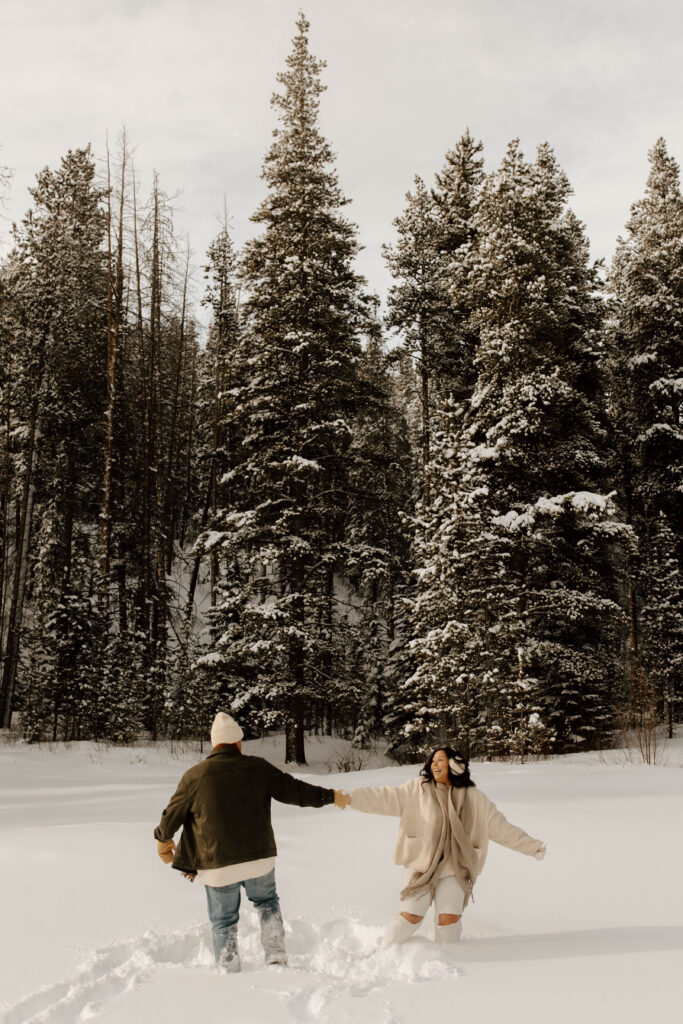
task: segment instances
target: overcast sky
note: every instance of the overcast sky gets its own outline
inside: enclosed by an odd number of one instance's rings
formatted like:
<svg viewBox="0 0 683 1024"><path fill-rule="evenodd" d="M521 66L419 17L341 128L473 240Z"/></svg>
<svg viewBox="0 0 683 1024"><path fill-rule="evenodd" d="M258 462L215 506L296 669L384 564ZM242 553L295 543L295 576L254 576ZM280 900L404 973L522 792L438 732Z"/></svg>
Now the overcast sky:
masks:
<svg viewBox="0 0 683 1024"><path fill-rule="evenodd" d="M384 299L388 283L380 249L393 235L392 220L401 210L415 173L429 181L467 125L484 143L487 170L498 165L509 139L517 135L528 158L541 140L551 143L575 190L572 207L587 226L594 257L610 257L632 202L642 194L647 176L647 151L661 134L679 163L683 158L682 73L683 5L677 0L305 0L27 0L0 0L0 162L15 171L3 214L10 221L20 219L31 203L27 190L43 165L54 166L68 149L91 143L98 157L126 124L143 190L148 191L155 168L166 192L181 191L176 226L189 234L197 263L215 234L225 195L238 245L255 230L248 219L264 193L259 171L276 119L268 103L294 34L299 6L311 21L311 51L327 61L321 125L338 156L338 171L364 246L358 267ZM0 221L5 248L9 223Z"/></svg>

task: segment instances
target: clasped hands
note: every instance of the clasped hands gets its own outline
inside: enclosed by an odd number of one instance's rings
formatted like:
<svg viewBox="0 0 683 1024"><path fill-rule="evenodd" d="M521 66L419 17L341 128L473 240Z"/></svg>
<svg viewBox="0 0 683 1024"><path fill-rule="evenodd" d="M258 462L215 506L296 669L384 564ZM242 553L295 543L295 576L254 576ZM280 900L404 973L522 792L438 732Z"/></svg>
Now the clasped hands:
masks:
<svg viewBox="0 0 683 1024"><path fill-rule="evenodd" d="M171 864L176 850L176 845L173 839L165 841L157 841L157 850L159 858L166 864ZM334 790L334 805L338 808L343 810L350 804L350 796L341 790ZM183 876L191 882L195 880L196 875L183 872Z"/></svg>

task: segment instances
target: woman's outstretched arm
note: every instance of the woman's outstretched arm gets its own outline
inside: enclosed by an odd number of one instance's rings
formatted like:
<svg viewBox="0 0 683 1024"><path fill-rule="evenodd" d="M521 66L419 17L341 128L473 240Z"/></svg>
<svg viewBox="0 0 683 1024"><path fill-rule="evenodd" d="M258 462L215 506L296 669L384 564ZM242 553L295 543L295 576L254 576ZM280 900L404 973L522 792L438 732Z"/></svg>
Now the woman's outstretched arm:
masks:
<svg viewBox="0 0 683 1024"><path fill-rule="evenodd" d="M413 780L398 787L387 786L377 787L359 787L350 791L350 805L353 809L369 813L399 816L401 815L408 796L408 788Z"/></svg>
<svg viewBox="0 0 683 1024"><path fill-rule="evenodd" d="M494 803L487 798L488 814L487 826L490 839L515 851L531 856L537 857L545 848L545 844L541 841L532 837L522 829L510 823L498 809Z"/></svg>

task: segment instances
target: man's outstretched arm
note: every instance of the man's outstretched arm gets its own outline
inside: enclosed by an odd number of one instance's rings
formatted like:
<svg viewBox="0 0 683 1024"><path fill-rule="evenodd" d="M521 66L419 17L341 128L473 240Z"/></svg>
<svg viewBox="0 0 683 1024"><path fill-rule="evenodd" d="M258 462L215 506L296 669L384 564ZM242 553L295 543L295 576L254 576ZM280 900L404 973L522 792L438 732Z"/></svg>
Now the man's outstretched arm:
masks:
<svg viewBox="0 0 683 1024"><path fill-rule="evenodd" d="M271 765L271 771L269 777L269 792L272 798L284 803L296 805L303 807L320 807L334 803L342 809L345 805L345 794L330 788L313 785L295 778L291 775Z"/></svg>

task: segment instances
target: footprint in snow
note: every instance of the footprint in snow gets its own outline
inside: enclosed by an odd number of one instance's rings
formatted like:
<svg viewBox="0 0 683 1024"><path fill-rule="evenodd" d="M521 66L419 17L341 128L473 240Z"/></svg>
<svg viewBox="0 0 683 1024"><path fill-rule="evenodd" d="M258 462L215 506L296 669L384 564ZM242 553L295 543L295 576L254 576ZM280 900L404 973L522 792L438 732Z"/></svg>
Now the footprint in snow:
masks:
<svg viewBox="0 0 683 1024"><path fill-rule="evenodd" d="M361 997L382 989L390 982L416 983L459 976L451 952L418 937L399 947L377 948L383 929L363 924L349 917L320 923L295 918L286 928L290 969L278 969L289 984L277 994L285 1000L295 1020L303 1022L320 1020L335 999L350 996ZM154 969L180 967L186 970L215 970L208 923L163 934L151 932L109 945L93 953L70 979L42 988L5 1009L3 1024L71 1024L90 1020L100 1008L123 992L152 980ZM256 916L245 912L239 926L243 974L251 974L253 982L264 969Z"/></svg>

